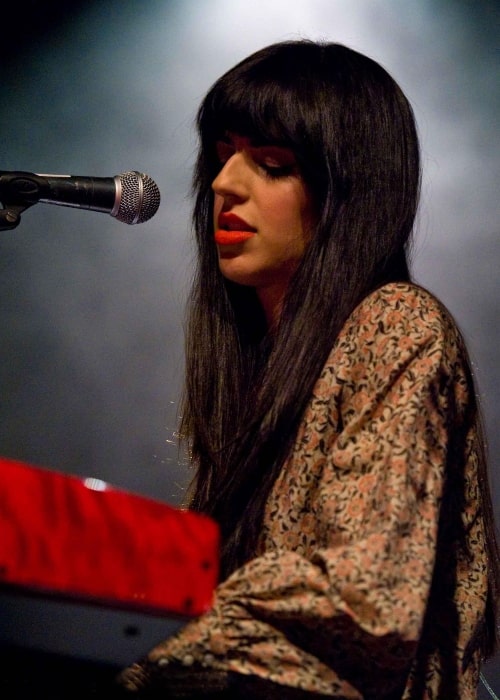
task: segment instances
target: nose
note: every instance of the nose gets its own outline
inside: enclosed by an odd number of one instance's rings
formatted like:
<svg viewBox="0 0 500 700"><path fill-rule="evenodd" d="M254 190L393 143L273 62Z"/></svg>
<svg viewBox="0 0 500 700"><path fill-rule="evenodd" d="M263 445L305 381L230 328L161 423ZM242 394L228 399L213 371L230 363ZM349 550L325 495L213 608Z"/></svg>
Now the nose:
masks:
<svg viewBox="0 0 500 700"><path fill-rule="evenodd" d="M243 151L235 151L224 164L212 183L212 188L215 194L220 196L227 200L229 199L242 200L246 198L247 194L247 181L245 177L245 155Z"/></svg>

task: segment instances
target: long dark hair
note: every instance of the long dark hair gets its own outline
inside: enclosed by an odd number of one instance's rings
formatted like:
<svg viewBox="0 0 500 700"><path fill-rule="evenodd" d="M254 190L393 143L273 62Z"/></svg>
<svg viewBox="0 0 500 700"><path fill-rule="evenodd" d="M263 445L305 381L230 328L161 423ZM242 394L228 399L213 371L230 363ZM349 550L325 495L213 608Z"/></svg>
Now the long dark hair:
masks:
<svg viewBox="0 0 500 700"><path fill-rule="evenodd" d="M190 299L186 343L186 381L181 434L188 440L196 472L191 486L190 507L216 518L222 533L222 578L255 554L266 501L274 482L288 454L311 392L334 342L349 314L366 295L386 282L409 279L407 256L419 198L420 179L419 144L411 105L390 75L375 61L342 45L301 40L276 44L260 50L231 69L212 86L199 109L197 123L201 145L193 181L195 198L194 219L199 261ZM278 325L269 333L254 290L231 283L220 274L213 237L211 184L220 167L214 143L227 132L288 146L294 151L300 171L316 206L317 220L312 239L288 289Z"/></svg>

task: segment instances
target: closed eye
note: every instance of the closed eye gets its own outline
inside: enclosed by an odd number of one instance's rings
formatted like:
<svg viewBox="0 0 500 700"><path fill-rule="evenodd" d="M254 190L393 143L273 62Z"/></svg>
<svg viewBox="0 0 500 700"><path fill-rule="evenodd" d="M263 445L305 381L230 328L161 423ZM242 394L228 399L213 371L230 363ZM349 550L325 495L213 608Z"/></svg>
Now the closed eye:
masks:
<svg viewBox="0 0 500 700"><path fill-rule="evenodd" d="M262 170L266 176L275 179L289 176L298 173L297 163L293 151L286 147L267 144L265 145L255 145L248 143L243 147L238 147L234 142L223 140L218 140L215 145L216 155L221 167L225 165L236 152L243 151L247 153L258 168Z"/></svg>
<svg viewBox="0 0 500 700"><path fill-rule="evenodd" d="M290 176L296 172L296 165L281 165L274 163L264 162L258 164L260 168L264 171L267 177L274 178L278 178Z"/></svg>
<svg viewBox="0 0 500 700"><path fill-rule="evenodd" d="M297 163L293 151L288 148L270 145L255 147L251 147L252 156L254 160L265 172L269 177L276 178L285 177L297 172Z"/></svg>

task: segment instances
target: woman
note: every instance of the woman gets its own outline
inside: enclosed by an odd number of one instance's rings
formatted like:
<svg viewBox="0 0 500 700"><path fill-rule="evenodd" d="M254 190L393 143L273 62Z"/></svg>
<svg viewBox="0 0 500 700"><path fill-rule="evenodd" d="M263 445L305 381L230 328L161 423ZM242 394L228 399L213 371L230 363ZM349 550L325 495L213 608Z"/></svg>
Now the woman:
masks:
<svg viewBox="0 0 500 700"><path fill-rule="evenodd" d="M199 266L190 300L186 356L186 385L182 431L189 443L195 468L189 507L213 517L222 528L221 578L212 609L121 674L122 687L149 697L198 697L475 698L480 660L494 651L498 560L478 411L466 351L451 316L431 294L410 282L407 255L417 207L420 177L418 141L411 107L394 80L374 61L341 45L296 41L272 45L247 58L219 79L207 94L198 113L200 148L194 181Z"/></svg>

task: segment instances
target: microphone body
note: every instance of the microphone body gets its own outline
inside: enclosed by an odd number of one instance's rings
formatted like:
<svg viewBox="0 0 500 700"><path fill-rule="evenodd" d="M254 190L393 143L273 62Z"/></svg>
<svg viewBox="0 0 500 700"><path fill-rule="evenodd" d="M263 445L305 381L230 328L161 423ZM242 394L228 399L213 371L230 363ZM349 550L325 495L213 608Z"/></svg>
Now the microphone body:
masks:
<svg viewBox="0 0 500 700"><path fill-rule="evenodd" d="M128 224L142 223L152 218L158 209L160 202L160 192L155 182L148 175L134 171L129 171L113 177L91 177L62 175L38 174L21 171L0 171L0 201L6 205L23 205L30 206L38 202L85 209L107 213L121 221Z"/></svg>

